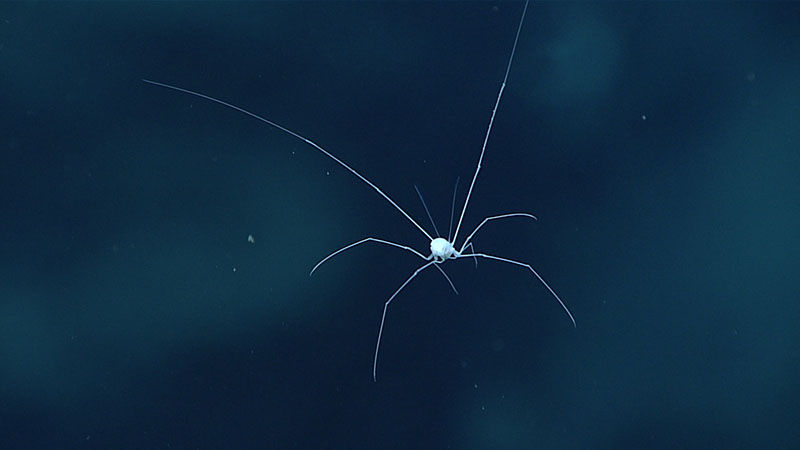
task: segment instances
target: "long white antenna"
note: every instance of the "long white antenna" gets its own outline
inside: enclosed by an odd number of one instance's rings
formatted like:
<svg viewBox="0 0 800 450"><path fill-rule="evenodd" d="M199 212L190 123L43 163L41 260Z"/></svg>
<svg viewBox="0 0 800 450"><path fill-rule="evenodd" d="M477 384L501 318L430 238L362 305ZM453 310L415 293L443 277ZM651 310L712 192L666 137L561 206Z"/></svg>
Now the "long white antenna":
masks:
<svg viewBox="0 0 800 450"><path fill-rule="evenodd" d="M304 137L278 124L249 111L237 106L204 94L186 89L146 79L142 79L143 82L150 84L185 93L211 101L245 114L287 133L294 137L303 141L320 151L351 172L380 194L384 198L399 211L431 241L434 238L394 201L378 187L355 170L319 145Z"/></svg>
<svg viewBox="0 0 800 450"><path fill-rule="evenodd" d="M527 0L521 17L509 60L503 81L498 94L496 102L493 109L491 117L485 137L475 173L471 182L461 215L457 225L455 233L451 242L455 244L473 189L480 170L486 147L491 131L496 112L502 96L511 67L520 33L528 6Z"/></svg>
<svg viewBox="0 0 800 450"><path fill-rule="evenodd" d="M448 242L453 242L450 240L452 236L452 228L454 216L454 213L456 197L458 184L460 180L460 177L457 177L455 184L451 206L451 214L448 235Z"/></svg>
<svg viewBox="0 0 800 450"><path fill-rule="evenodd" d="M426 212L437 236L438 237L442 236L441 235L436 226L431 214L423 197L417 185L415 183L414 187Z"/></svg>

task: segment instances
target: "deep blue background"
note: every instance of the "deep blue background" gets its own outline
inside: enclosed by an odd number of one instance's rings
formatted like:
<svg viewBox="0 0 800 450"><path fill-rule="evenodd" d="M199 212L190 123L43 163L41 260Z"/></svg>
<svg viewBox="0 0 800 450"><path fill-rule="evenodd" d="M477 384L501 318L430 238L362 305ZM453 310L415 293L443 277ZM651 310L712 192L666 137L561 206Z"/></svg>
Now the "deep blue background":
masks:
<svg viewBox="0 0 800 450"><path fill-rule="evenodd" d="M538 280L518 267L487 261L444 264L462 294L455 296L436 271L421 274L391 305L376 383L372 382L372 355L383 303L420 262L412 254L368 244L332 259L310 279L307 272L318 260L343 245L369 235L406 243L427 254L428 240L363 183L305 143L219 105L140 82L143 77L198 90L255 111L321 144L379 185L424 226L430 227L412 186L419 184L441 229L447 226L454 180L461 175L460 202L474 167L521 13L522 3L180 3L2 3L0 9L0 446L4 449L63 448L133 449L384 448L520 449L799 448L800 352L797 258L800 242L800 6L796 4L623 3L597 4L532 3L464 227L471 229L485 216L514 210L535 213L539 222L514 219L489 225L474 238L478 250L531 262L569 305L579 324L576 329Z"/></svg>

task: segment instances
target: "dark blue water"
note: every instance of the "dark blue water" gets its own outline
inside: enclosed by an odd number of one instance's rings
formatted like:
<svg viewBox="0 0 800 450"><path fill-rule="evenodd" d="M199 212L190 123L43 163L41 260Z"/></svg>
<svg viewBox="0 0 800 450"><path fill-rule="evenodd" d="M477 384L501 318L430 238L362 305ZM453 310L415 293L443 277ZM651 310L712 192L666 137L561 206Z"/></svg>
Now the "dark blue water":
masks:
<svg viewBox="0 0 800 450"><path fill-rule="evenodd" d="M795 424L800 402L797 255L800 245L800 6L791 3L531 4L459 241L487 215L523 211L538 215L538 222L516 218L489 224L474 237L475 250L531 263L571 308L577 328L539 281L522 267L486 260L448 261L444 266L460 295L434 270L423 271L392 303L384 332L376 384L372 379L373 354L383 303L423 261L400 249L370 243L337 256L309 277L312 266L335 249L370 235L406 244L427 254L429 239L365 184L312 147L278 130L211 102L142 83L142 77L197 90L254 111L322 145L382 188L428 230L432 229L412 186L419 186L443 235L448 226L454 181L461 176L457 206L463 205L522 11L521 3L283 3L3 3L0 8L0 440L2 449L351 449L355 448L550 449L800 448Z"/></svg>

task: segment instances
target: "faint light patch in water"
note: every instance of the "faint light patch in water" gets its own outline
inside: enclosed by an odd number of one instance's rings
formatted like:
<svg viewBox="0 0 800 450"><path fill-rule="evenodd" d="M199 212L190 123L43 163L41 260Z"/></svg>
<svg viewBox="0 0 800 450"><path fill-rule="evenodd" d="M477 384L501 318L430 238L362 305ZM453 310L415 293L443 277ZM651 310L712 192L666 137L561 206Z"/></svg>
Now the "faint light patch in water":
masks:
<svg viewBox="0 0 800 450"><path fill-rule="evenodd" d="M505 343L503 339L501 338L495 338L492 343L492 349L493 351L498 352L503 351L505 348Z"/></svg>
<svg viewBox="0 0 800 450"><path fill-rule="evenodd" d="M351 183L331 183L331 177L313 175L290 157L273 159L268 171L283 174L278 177L265 177L256 190L264 195L244 204L249 208L269 208L254 222L242 225L243 233L235 234L228 222L221 226L213 214L193 218L182 212L136 209L124 229L97 238L111 240L92 258L67 264L63 276L71 280L68 292L46 283L33 289L3 292L0 308L0 353L3 359L0 384L9 387L9 400L29 408L57 411L74 402L88 401L88 397L102 396L102 401L124 401L130 395L119 388L129 382L144 383L147 375L175 355L195 352L210 343L221 346L256 332L269 335L281 332L286 320L335 320L336 303L329 300L337 295L339 286L314 281L307 273L314 263L332 248L318 245L332 229L351 229L358 226L328 203L343 198ZM359 260L344 258L337 262L337 270L354 270ZM119 183L132 193L139 188L128 178ZM296 177L299 181L288 190L283 177ZM142 189L147 192L159 189L149 185ZM322 214L326 225L319 224Z"/></svg>
<svg viewBox="0 0 800 450"><path fill-rule="evenodd" d="M615 78L622 69L622 44L621 39L607 23L599 15L589 15L589 12L576 12L571 20L565 20L565 26L554 34L551 40L540 43L536 63L541 66L534 70L527 68L523 71L533 78L518 83L520 89L527 89L531 102L547 104L559 110L585 110L600 106L613 87Z"/></svg>
<svg viewBox="0 0 800 450"><path fill-rule="evenodd" d="M60 355L65 355L63 339L60 330L56 327L40 298L31 297L29 293L7 291L3 292L4 301L0 305L0 352L3 362L0 372L0 379L9 400L39 400L53 396L60 388L63 378L60 374L65 368L65 362Z"/></svg>

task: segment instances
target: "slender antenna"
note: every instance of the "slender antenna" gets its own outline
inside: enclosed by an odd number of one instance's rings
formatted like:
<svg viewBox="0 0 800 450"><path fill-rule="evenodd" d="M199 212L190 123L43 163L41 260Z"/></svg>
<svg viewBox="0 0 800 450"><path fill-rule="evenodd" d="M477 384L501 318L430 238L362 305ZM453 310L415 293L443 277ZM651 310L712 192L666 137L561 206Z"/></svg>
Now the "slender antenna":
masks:
<svg viewBox="0 0 800 450"><path fill-rule="evenodd" d="M458 176L456 180L454 190L453 197L451 205L451 215L449 228L448 235L448 242L452 243L451 239L452 233L452 228L454 215L454 211L456 198L457 188L460 180L460 176Z"/></svg>
<svg viewBox="0 0 800 450"><path fill-rule="evenodd" d="M494 106L483 144L476 170L469 188L468 192L452 242L456 241L474 186L480 170L486 147L491 131L496 112L504 90L514 56L518 40L528 6L527 0L521 17L504 78L499 91L496 102Z"/></svg>
<svg viewBox="0 0 800 450"><path fill-rule="evenodd" d="M430 240L434 240L419 224L385 193L373 183L335 156L317 144L306 138L278 124L242 108L210 96L201 93L178 87L146 79L142 79L143 82L192 95L198 97L217 103L252 117L291 135L305 142L318 150L348 170L359 178L376 191L400 212Z"/></svg>
<svg viewBox="0 0 800 450"><path fill-rule="evenodd" d="M425 201L419 189L415 183L414 187L424 207L425 211L427 214L437 236L437 237L441 236L430 213Z"/></svg>

